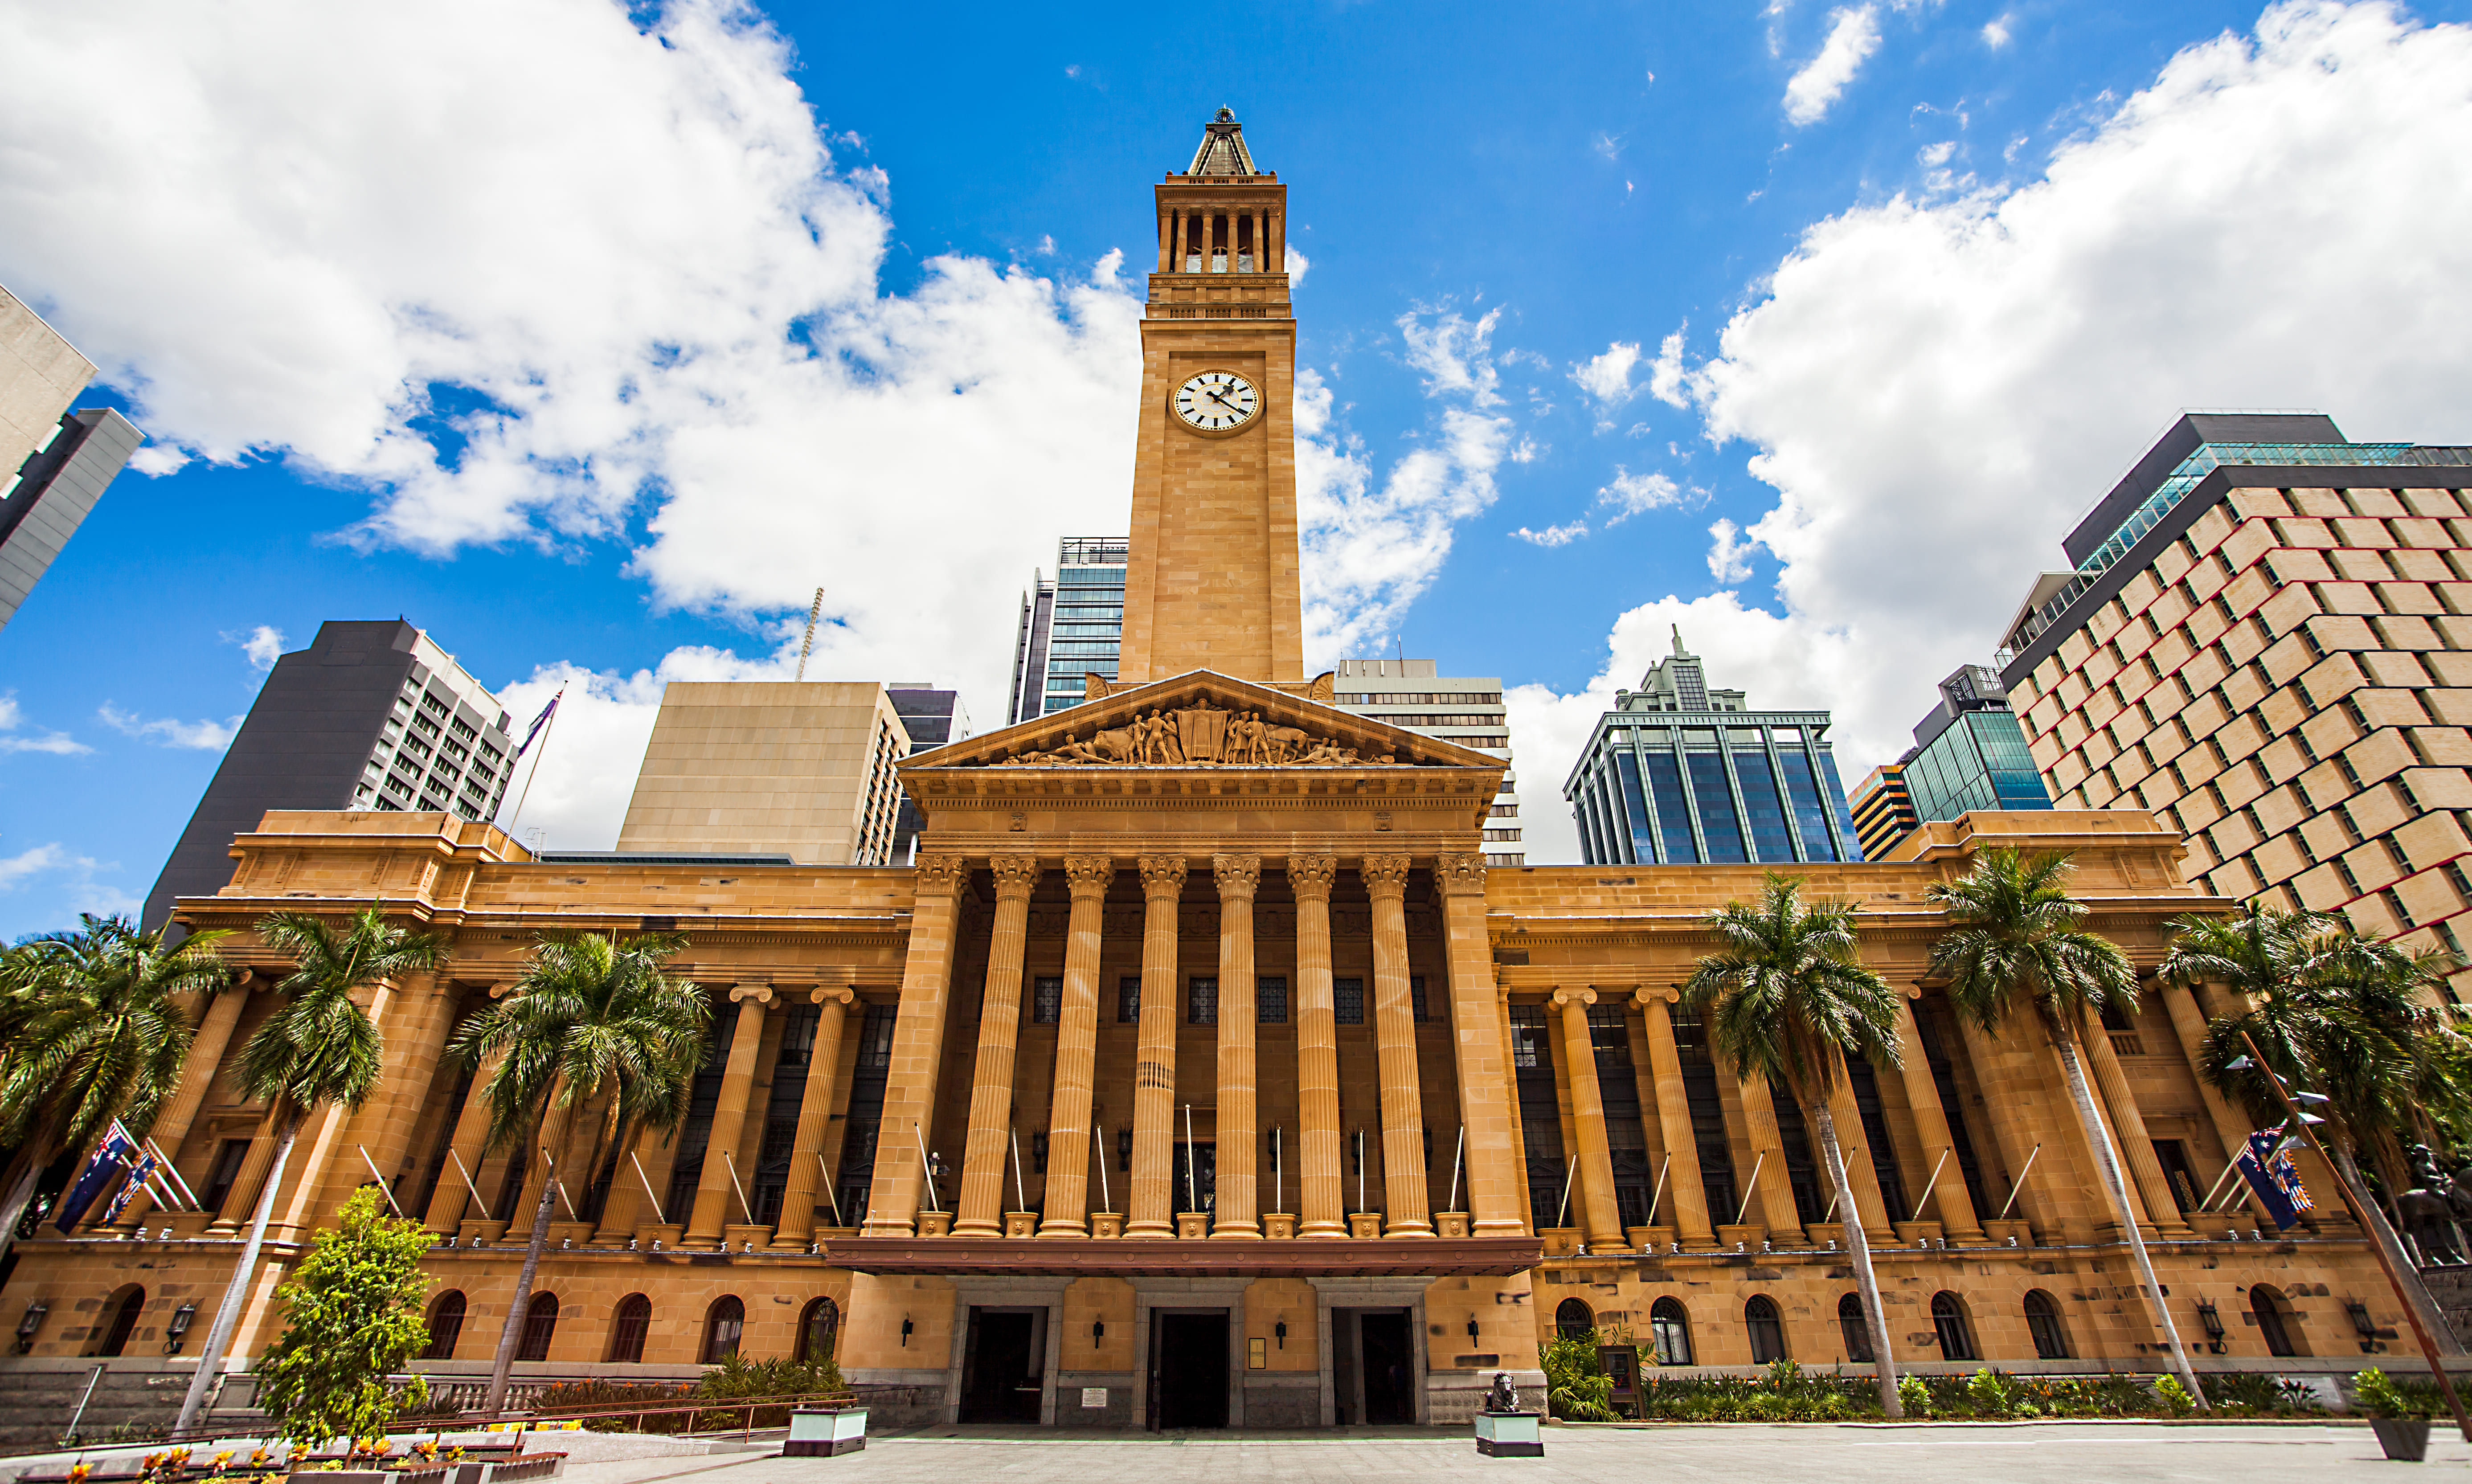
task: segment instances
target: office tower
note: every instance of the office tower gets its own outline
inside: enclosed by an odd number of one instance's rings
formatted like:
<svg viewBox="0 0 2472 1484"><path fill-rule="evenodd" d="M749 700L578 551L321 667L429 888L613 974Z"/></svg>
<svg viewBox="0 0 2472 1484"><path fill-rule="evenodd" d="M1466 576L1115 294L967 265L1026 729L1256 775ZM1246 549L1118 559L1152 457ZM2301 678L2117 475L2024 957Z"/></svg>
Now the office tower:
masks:
<svg viewBox="0 0 2472 1484"><path fill-rule="evenodd" d="M2464 809L2472 808L2472 448L2351 442L2321 414L2190 413L2179 418L2065 540L2074 571L2043 575L2009 626L2002 671L2034 756L2062 809L2141 808L2158 813L2188 836L2187 871L2222 895L2342 912L2362 932L2463 953L2468 944L2456 920L2472 900L2459 859L2472 848Z"/></svg>
<svg viewBox="0 0 2472 1484"><path fill-rule="evenodd" d="M1899 765L1890 764L1875 766L1851 790L1848 802L1856 834L1866 860L1880 860L1919 823Z"/></svg>
<svg viewBox="0 0 2472 1484"><path fill-rule="evenodd" d="M175 897L213 894L230 879L233 836L253 830L269 810L359 810L442 813L472 820L493 820L507 791L514 748L507 716L494 695L422 631L400 620L323 623L310 647L279 656L146 902L144 922L156 927L168 919Z"/></svg>
<svg viewBox="0 0 2472 1484"><path fill-rule="evenodd" d="M1058 573L1052 580L1034 572L1033 589L1023 596L1006 723L1025 721L1080 703L1085 696L1085 674L1097 673L1112 681L1118 676L1129 544L1121 537L1064 538L1059 544Z"/></svg>
<svg viewBox="0 0 2472 1484"><path fill-rule="evenodd" d="M20 300L0 288L0 624L4 628L141 441L144 436L117 412L107 408L67 411L97 368Z"/></svg>
<svg viewBox="0 0 2472 1484"><path fill-rule="evenodd" d="M885 688L908 736L910 755L969 738L972 726L957 691L938 689L931 684L894 683ZM915 801L904 796L900 802L890 863L910 864L924 815Z"/></svg>
<svg viewBox="0 0 2472 1484"><path fill-rule="evenodd" d="M1421 659L1342 659L1335 676L1336 706L1396 726L1498 754L1508 766L1513 759L1499 677L1438 677L1437 661ZM1488 865L1515 866L1525 865L1515 773L1507 770L1484 828L1485 853Z"/></svg>
<svg viewBox="0 0 2472 1484"><path fill-rule="evenodd" d="M1954 820L1975 810L2050 810L2053 804L1996 671L1968 664L1939 682L1940 700L1912 731L1916 742L1891 767L1893 786L1879 768L1854 790L1853 814L1866 859L1879 860L1920 820Z"/></svg>
<svg viewBox="0 0 2472 1484"><path fill-rule="evenodd" d="M670 682L666 688L617 844L621 855L678 856L783 854L801 864L884 865L893 861L902 792L893 767L912 750L903 719L884 687L873 682Z"/></svg>
<svg viewBox="0 0 2472 1484"><path fill-rule="evenodd" d="M1827 732L1829 712L1748 712L1743 692L1709 689L1702 660L1687 651L1676 629L1673 653L1650 670L1637 690L1617 692L1615 710L1602 717L1564 787L1578 823L1583 860L1587 864L1658 864L1865 860L1846 808Z"/></svg>

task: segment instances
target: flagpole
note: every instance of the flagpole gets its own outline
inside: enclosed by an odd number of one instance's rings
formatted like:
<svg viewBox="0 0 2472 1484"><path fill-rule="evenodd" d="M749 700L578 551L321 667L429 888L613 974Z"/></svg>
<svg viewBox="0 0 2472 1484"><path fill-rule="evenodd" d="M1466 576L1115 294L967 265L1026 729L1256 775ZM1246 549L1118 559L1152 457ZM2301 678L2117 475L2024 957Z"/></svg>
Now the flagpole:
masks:
<svg viewBox="0 0 2472 1484"><path fill-rule="evenodd" d="M543 756L535 755L534 767L528 775L523 789L519 795L518 804L505 833L513 837L528 797L530 789L536 778ZM559 691L548 707L548 722L539 740L543 755L545 754L548 742L554 732L558 707L564 694L564 686Z"/></svg>

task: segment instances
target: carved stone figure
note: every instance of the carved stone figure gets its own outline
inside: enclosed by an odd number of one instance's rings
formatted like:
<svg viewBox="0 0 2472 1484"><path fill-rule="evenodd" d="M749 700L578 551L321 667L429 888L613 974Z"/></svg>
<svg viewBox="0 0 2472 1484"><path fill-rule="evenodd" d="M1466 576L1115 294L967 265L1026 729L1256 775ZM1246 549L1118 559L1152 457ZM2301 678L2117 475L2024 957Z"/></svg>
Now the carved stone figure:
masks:
<svg viewBox="0 0 2472 1484"><path fill-rule="evenodd" d="M2426 1145L2414 1144L2407 1150L2407 1161L2415 1184L2395 1200L2397 1215L2413 1242L2419 1247L2423 1263L2435 1265L2460 1265L2466 1262L2453 1199L2455 1184L2442 1173L2432 1151Z"/></svg>
<svg viewBox="0 0 2472 1484"><path fill-rule="evenodd" d="M1507 1373L1497 1373L1486 1397L1484 1408L1487 1413L1500 1414L1516 1412L1520 1409L1516 1393Z"/></svg>
<svg viewBox="0 0 2472 1484"><path fill-rule="evenodd" d="M1068 731L1050 752L1032 749L1009 753L991 764L998 766L1343 766L1363 765L1399 766L1410 761L1389 751L1363 757L1353 748L1301 727L1273 724L1259 711L1232 712L1202 697L1180 709L1157 708L1127 718L1121 725L1094 731L1085 742Z"/></svg>

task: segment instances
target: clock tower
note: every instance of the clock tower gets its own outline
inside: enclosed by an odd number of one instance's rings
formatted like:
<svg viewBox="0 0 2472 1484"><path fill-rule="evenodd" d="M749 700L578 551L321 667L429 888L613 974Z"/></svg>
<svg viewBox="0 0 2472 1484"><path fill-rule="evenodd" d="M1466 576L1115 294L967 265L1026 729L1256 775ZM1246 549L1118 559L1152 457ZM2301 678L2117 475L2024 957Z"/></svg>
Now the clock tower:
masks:
<svg viewBox="0 0 2472 1484"><path fill-rule="evenodd" d="M1204 669L1253 681L1295 683L1304 679L1293 414L1295 327L1284 263L1285 189L1274 174L1257 171L1233 112L1221 108L1189 165L1155 187L1158 254L1142 326L1144 360L1119 686L1135 685Z"/></svg>

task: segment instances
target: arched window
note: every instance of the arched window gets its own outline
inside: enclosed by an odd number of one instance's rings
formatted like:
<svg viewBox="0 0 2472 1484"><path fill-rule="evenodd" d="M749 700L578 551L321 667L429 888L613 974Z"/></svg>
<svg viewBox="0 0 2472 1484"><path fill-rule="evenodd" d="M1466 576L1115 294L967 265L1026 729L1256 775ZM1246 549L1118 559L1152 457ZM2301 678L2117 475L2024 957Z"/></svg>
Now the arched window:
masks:
<svg viewBox="0 0 2472 1484"><path fill-rule="evenodd" d="M427 1320L428 1340L416 1358L424 1360L452 1360L466 1315L467 1302L462 1290L449 1290L433 1301Z"/></svg>
<svg viewBox="0 0 2472 1484"><path fill-rule="evenodd" d="M106 1305L111 1316L100 1345L92 1354L105 1357L120 1357L132 1333L147 1299L144 1287L132 1284L128 1286Z"/></svg>
<svg viewBox="0 0 2472 1484"><path fill-rule="evenodd" d="M553 1292L535 1293L529 1303L515 1358L519 1361L543 1361L547 1359L559 1310L559 1301Z"/></svg>
<svg viewBox="0 0 2472 1484"><path fill-rule="evenodd" d="M1841 1297L1838 1306L1838 1314L1847 1361L1867 1364L1874 1359L1868 1325L1858 1293L1848 1292Z"/></svg>
<svg viewBox="0 0 2472 1484"><path fill-rule="evenodd" d="M1931 1302L1931 1311L1937 1341L1945 1361L1972 1361L1980 1358L1962 1302L1954 1293L1944 1290L1935 1294Z"/></svg>
<svg viewBox="0 0 2472 1484"><path fill-rule="evenodd" d="M2297 1356L2307 1353L2297 1345L2297 1323L2288 1300L2275 1288L2262 1284L2250 1288L2250 1309L2271 1356Z"/></svg>
<svg viewBox="0 0 2472 1484"><path fill-rule="evenodd" d="M736 1296L724 1296L714 1302L708 1311L701 1360L703 1364L718 1364L738 1353L745 1321L745 1309L742 1302Z"/></svg>
<svg viewBox="0 0 2472 1484"><path fill-rule="evenodd" d="M1563 1300L1556 1311L1556 1325L1559 1337L1572 1340L1585 1340L1590 1338L1594 1331L1593 1314L1588 1305L1576 1298Z"/></svg>
<svg viewBox="0 0 2472 1484"><path fill-rule="evenodd" d="M819 1297L811 1302L802 1312L798 1329L799 1342L798 1359L813 1364L832 1359L836 1349L840 1315L837 1304L829 1297Z"/></svg>
<svg viewBox="0 0 2472 1484"><path fill-rule="evenodd" d="M623 1298L614 1308L608 1359L612 1363L641 1363L652 1309L649 1298L640 1292Z"/></svg>
<svg viewBox="0 0 2472 1484"><path fill-rule="evenodd" d="M1785 1340L1779 1314L1772 1301L1763 1295L1755 1295L1746 1302L1744 1313L1754 1363L1763 1365L1787 1358Z"/></svg>
<svg viewBox="0 0 2472 1484"><path fill-rule="evenodd" d="M2069 1358L2069 1352L2057 1305L2051 1295L2041 1289L2032 1289L2024 1296L2023 1306L2030 1331L2038 1358L2049 1360Z"/></svg>
<svg viewBox="0 0 2472 1484"><path fill-rule="evenodd" d="M1687 1312L1680 1301L1671 1296L1657 1299L1652 1307L1650 1327L1656 1359L1660 1365L1688 1365L1694 1363Z"/></svg>

